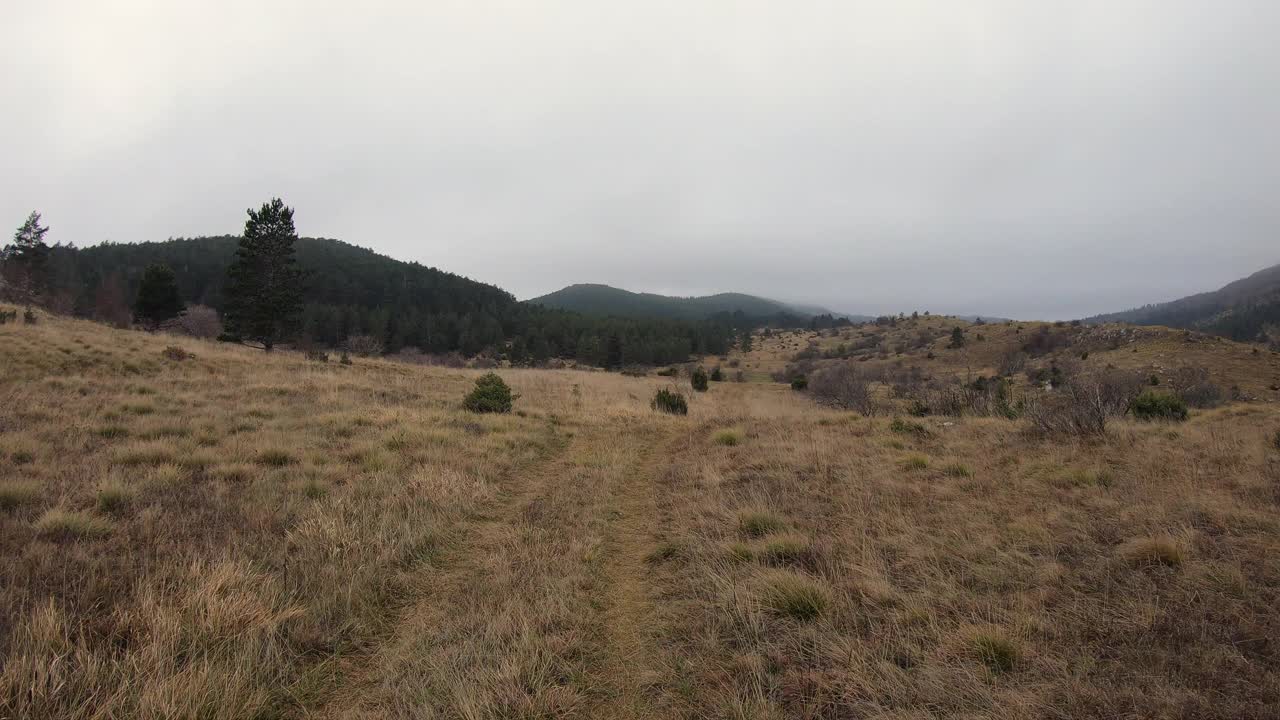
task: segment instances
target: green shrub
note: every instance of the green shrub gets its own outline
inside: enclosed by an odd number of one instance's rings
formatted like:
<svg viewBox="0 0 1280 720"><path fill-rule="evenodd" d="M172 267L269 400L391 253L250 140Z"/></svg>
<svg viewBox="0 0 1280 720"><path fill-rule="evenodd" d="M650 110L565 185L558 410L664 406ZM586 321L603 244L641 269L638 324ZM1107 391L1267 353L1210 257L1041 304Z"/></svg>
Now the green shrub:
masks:
<svg viewBox="0 0 1280 720"><path fill-rule="evenodd" d="M1135 418L1142 420L1164 420L1183 421L1187 419L1188 415L1187 405L1182 399L1172 395L1146 391L1132 401L1129 409Z"/></svg>
<svg viewBox="0 0 1280 720"><path fill-rule="evenodd" d="M709 379L714 382L723 382L723 375L721 367L717 364L712 370L710 374Z"/></svg>
<svg viewBox="0 0 1280 720"><path fill-rule="evenodd" d="M704 392L708 390L708 384L709 378L707 372L700 366L695 368L691 376L691 385L694 390L700 392Z"/></svg>
<svg viewBox="0 0 1280 720"><path fill-rule="evenodd" d="M670 414L687 415L688 411L687 403L685 397L680 393L676 391L668 389L659 389L651 402L651 408L657 411Z"/></svg>
<svg viewBox="0 0 1280 720"><path fill-rule="evenodd" d="M657 371L655 375L666 377L674 377L678 375L678 369L674 367L669 367Z"/></svg>
<svg viewBox="0 0 1280 720"><path fill-rule="evenodd" d="M512 409L513 401L517 396L513 395L509 386L495 373L490 372L477 379L475 388L467 396L463 402L463 407L468 411L480 413L509 413Z"/></svg>
<svg viewBox="0 0 1280 720"><path fill-rule="evenodd" d="M808 385L807 377L803 375L797 375L791 379L790 384L791 389L797 391L803 391L807 389Z"/></svg>

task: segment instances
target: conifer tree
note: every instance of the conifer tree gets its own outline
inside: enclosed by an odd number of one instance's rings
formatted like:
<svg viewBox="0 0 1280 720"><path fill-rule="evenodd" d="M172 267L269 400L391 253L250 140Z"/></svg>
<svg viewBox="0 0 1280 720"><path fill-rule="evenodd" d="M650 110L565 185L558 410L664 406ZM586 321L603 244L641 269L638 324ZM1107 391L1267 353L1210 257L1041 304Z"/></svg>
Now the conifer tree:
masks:
<svg viewBox="0 0 1280 720"><path fill-rule="evenodd" d="M24 303L29 310L44 289L49 249L43 239L49 228L41 225L41 216L39 212L33 211L21 227L16 231L12 243L0 251L0 260L3 260L4 280L15 300Z"/></svg>
<svg viewBox="0 0 1280 720"><path fill-rule="evenodd" d="M258 343L267 351L296 330L302 306L301 271L296 267L295 250L297 235L293 220L293 211L277 198L255 211L250 208L243 236L240 240L235 259L229 268L225 319L226 331L224 339L247 343Z"/></svg>
<svg viewBox="0 0 1280 720"><path fill-rule="evenodd" d="M182 314L185 306L178 289L174 272L167 265L153 264L145 270L134 306L134 319L152 330L158 329L161 324Z"/></svg>

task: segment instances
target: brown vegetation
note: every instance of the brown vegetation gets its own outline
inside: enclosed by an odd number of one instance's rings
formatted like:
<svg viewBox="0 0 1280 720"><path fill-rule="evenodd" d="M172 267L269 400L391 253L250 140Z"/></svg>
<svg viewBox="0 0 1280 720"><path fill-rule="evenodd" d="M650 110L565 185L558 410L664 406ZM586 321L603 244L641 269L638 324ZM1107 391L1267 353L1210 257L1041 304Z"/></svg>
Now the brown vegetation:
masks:
<svg viewBox="0 0 1280 720"><path fill-rule="evenodd" d="M944 350L953 320L877 329L891 350L897 333L929 329L932 343L906 349L919 364L931 350L939 359L918 376L885 360L817 359L817 370L840 362L856 369L879 409L900 414L929 382L968 387L963 413L879 418L815 403L813 393L766 381L787 362L769 336L735 357L749 382L717 383L687 399L687 415L661 413L649 405L669 379L562 370L499 370L519 398L512 413L473 414L460 406L480 372L359 357L349 365L41 316L39 323L0 325L0 718L508 717L1271 717L1280 701L1280 565L1280 456L1275 446L1280 413L1270 402L1241 402L1194 410L1185 424L1138 423L1107 405L1104 427L1087 435L1027 433L1031 419L974 411L991 386L973 383L1021 345L1013 326L987 325L956 350ZM1228 346L1188 344L1164 376L1174 389L1176 367L1207 367L1213 385L1240 384L1251 397L1273 382L1268 355L1240 357ZM1121 364L1121 355L1153 357L1164 336L1091 351L1074 378L1106 368L1151 374L1145 363ZM1117 403L1134 385L1118 380L1112 396L1100 378L1089 402ZM1015 392L1059 397L1016 381Z"/></svg>

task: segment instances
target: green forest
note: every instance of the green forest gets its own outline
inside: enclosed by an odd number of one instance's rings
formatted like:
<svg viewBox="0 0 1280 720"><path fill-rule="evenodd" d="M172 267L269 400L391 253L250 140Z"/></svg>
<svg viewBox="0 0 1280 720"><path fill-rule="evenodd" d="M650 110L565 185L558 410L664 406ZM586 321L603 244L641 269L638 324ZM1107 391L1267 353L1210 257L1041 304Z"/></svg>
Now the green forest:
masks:
<svg viewBox="0 0 1280 720"><path fill-rule="evenodd" d="M521 365L561 358L607 367L635 364L654 365L685 361L693 354L726 352L751 320L726 314L700 321L606 317L595 317L523 303L502 289L416 263L402 262L335 239L299 238L295 245L297 265L302 272L303 302L297 344L341 349L352 336L374 337L386 353L411 348L434 354L457 352L467 356L487 354ZM67 245L52 245L47 258L48 287L44 304L60 312L122 324L129 322L129 311L148 265L166 265L173 270L181 296L186 303L225 311L227 275L240 239L236 236L215 236L131 244L107 243L84 248Z"/></svg>

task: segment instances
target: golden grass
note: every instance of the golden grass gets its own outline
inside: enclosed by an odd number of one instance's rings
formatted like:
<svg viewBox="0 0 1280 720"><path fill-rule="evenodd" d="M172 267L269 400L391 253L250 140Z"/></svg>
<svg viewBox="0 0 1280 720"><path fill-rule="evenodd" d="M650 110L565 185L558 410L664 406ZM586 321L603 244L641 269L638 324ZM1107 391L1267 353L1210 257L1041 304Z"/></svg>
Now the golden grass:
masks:
<svg viewBox="0 0 1280 720"><path fill-rule="evenodd" d="M1276 608L1280 593L1280 455L1273 446L1280 410L1262 401L1198 412L1177 428L1118 421L1098 440L1046 440L1000 418L872 420L815 406L806 395L766 380L770 363L807 335L759 339L757 352L736 355L750 382L714 383L708 393L689 393L689 416L657 414L648 401L671 380L586 371L501 370L519 398L511 415L470 416L459 405L479 371L421 367L359 357L349 366L184 339L181 362L162 356L173 339L44 316L37 326L0 325L0 330L0 599L0 718L338 717L1009 717L1267 717L1280 702ZM1171 344L1159 333L1113 354L1202 353L1257 388L1266 379L1226 345ZM939 368L962 362L934 347ZM983 343L1013 342L992 326Z"/></svg>

